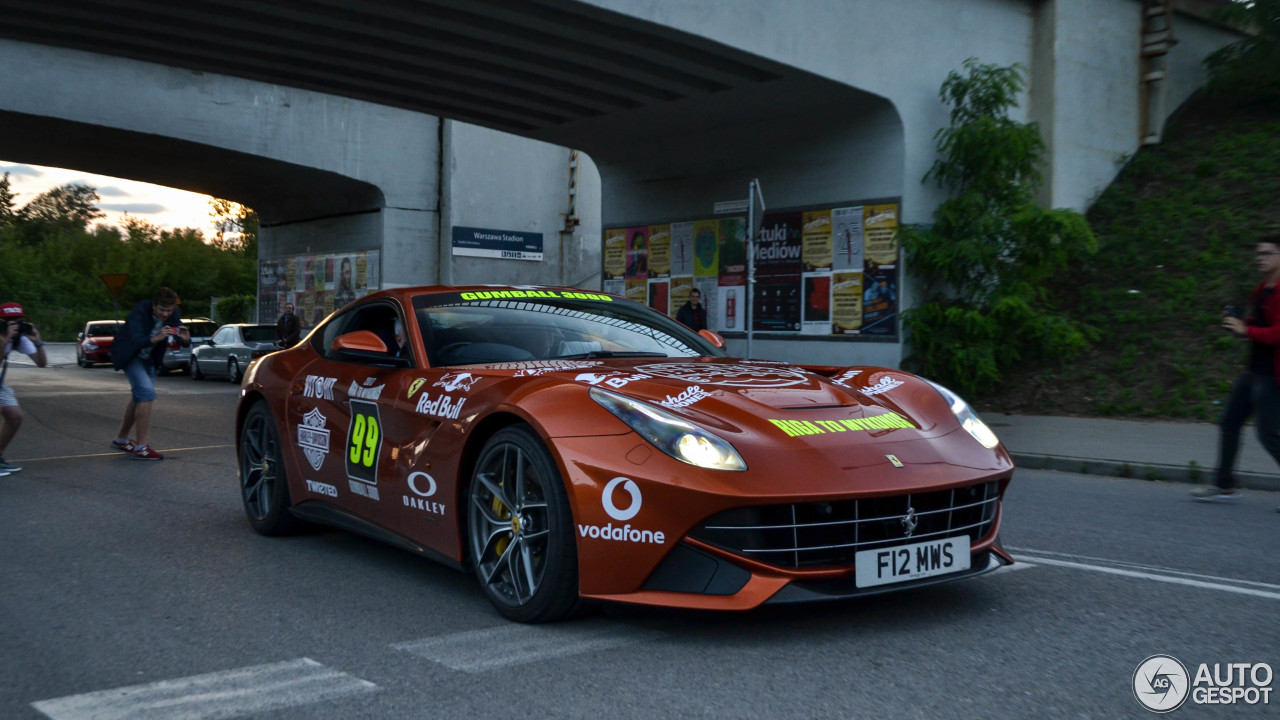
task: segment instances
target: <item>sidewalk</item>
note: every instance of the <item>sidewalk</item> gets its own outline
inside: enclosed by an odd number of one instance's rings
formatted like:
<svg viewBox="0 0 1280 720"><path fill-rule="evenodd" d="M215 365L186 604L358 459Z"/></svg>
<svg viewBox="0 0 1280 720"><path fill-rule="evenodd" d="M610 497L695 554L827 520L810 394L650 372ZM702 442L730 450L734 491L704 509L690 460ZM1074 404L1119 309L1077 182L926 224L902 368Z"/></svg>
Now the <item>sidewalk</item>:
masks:
<svg viewBox="0 0 1280 720"><path fill-rule="evenodd" d="M1003 443L1019 467L1123 477L1207 484L1217 464L1218 427L1214 424L1013 415L987 412L982 416ZM1236 475L1239 487L1280 492L1280 467L1262 448L1252 424L1243 428Z"/></svg>

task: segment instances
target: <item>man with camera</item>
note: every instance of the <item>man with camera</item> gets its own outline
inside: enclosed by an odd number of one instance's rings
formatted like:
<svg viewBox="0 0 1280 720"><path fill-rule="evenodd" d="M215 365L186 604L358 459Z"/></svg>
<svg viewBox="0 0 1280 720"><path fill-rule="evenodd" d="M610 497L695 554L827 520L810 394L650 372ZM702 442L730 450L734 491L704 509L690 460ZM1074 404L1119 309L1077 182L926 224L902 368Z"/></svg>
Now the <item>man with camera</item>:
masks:
<svg viewBox="0 0 1280 720"><path fill-rule="evenodd" d="M14 391L4 383L10 353L15 350L31 357L38 367L46 367L48 361L39 332L32 324L26 321L24 309L17 302L0 303L0 344L3 348L3 356L0 360L0 477L19 472L22 468L4 460L3 454L22 424L23 416Z"/></svg>
<svg viewBox="0 0 1280 720"><path fill-rule="evenodd" d="M133 309L114 339L111 354L115 369L124 371L130 383L132 400L127 405L117 437L110 443L112 448L131 455L138 460L159 461L164 456L150 447L147 442L152 406L157 396L154 383L163 354L171 338L177 338L183 346L191 345L189 331L181 322L178 307L180 301L176 293L168 287L161 287L150 300L139 302ZM135 427L137 432L135 442L128 436Z"/></svg>

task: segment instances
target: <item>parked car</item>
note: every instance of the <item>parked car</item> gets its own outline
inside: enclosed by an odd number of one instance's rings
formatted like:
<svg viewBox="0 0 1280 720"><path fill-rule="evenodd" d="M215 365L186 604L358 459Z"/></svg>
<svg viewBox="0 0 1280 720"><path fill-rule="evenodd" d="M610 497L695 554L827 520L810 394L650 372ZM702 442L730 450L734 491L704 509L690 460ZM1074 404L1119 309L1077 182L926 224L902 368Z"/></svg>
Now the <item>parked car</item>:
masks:
<svg viewBox="0 0 1280 720"><path fill-rule="evenodd" d="M226 377L233 383L239 384L245 371L260 358L279 349L276 343L276 329L274 324L227 324L218 328L209 339L199 346L193 346L189 363L189 371L193 379L200 380L206 377Z"/></svg>
<svg viewBox="0 0 1280 720"><path fill-rule="evenodd" d="M113 320L102 320L98 321L89 321L78 335L78 341L76 347L77 363L82 367L87 368L99 363L111 363L110 351L116 334L124 322Z"/></svg>
<svg viewBox="0 0 1280 720"><path fill-rule="evenodd" d="M988 426L954 392L892 367L801 365L727 357L717 333L693 331L659 312L621 296L568 288L472 286L387 289L348 304L321 323L302 343L256 362L242 384L236 436L242 500L250 525L262 535L285 534L310 521L352 530L475 573L482 593L504 617L535 623L570 617L584 602L607 601L724 610L867 595L974 577L1014 562L999 542L1002 497L1014 473L1014 463Z"/></svg>
<svg viewBox="0 0 1280 720"><path fill-rule="evenodd" d="M190 334L191 344L184 347L177 338L171 338L162 360L162 364L159 373L164 374L176 370L189 371L191 355L194 348L209 340L218 327L213 321L207 318L182 319L183 325L187 327Z"/></svg>

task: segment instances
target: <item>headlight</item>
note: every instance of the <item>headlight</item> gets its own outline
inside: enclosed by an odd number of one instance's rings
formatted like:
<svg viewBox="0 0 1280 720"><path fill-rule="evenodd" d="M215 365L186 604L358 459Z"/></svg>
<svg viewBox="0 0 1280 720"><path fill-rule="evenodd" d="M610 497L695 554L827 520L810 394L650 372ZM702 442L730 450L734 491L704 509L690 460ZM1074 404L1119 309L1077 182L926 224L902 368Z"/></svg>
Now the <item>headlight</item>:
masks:
<svg viewBox="0 0 1280 720"><path fill-rule="evenodd" d="M594 400L621 420L658 449L680 461L700 467L736 471L747 470L745 462L728 442L687 421L647 403L593 387L588 392Z"/></svg>
<svg viewBox="0 0 1280 720"><path fill-rule="evenodd" d="M986 448L993 449L999 444L999 440L994 433L968 404L954 392L945 387L931 381L926 380L942 395L965 430Z"/></svg>
<svg viewBox="0 0 1280 720"><path fill-rule="evenodd" d="M82 350L89 351L93 351L98 349L98 345L91 343L85 343Z"/></svg>

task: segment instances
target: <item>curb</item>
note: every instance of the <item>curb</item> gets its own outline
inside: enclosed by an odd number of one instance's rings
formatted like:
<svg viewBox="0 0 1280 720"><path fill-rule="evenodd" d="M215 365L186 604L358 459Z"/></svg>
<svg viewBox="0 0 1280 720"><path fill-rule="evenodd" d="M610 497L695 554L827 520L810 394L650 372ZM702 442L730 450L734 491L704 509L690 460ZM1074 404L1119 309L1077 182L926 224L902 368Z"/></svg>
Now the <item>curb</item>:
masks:
<svg viewBox="0 0 1280 720"><path fill-rule="evenodd" d="M1213 469L1209 468L1133 462L1010 452L1010 456L1018 468L1052 470L1072 473L1159 481L1170 481L1194 484L1207 484ZM1275 475L1237 471L1236 476L1237 488L1277 492L1280 488L1280 475Z"/></svg>

